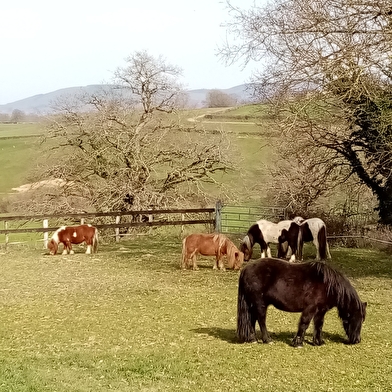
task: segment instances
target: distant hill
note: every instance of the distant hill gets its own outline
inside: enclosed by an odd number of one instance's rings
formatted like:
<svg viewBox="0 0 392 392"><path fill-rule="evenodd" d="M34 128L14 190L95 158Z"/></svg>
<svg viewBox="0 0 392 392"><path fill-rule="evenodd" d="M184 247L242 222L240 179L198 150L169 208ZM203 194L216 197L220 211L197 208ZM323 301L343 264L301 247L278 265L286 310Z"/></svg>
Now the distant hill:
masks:
<svg viewBox="0 0 392 392"><path fill-rule="evenodd" d="M100 85L91 85L65 88L48 93L36 95L20 100L6 104L0 106L0 113L5 113L10 114L13 110L18 109L26 113L45 114L52 112L52 103L60 97L78 95L82 93L93 93L111 86L98 84ZM195 90L187 90L188 96L187 106L194 108L202 107L206 101L207 93L212 89L197 89ZM230 95L235 96L238 102L248 102L250 99L249 95L246 91L246 85L244 84L227 89L218 89L218 90Z"/></svg>

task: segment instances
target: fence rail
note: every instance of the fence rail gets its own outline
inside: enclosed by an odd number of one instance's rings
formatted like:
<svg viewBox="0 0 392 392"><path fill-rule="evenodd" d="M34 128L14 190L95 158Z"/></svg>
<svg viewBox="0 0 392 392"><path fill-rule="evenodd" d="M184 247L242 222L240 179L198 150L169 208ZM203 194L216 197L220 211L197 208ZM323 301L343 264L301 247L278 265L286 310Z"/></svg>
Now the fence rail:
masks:
<svg viewBox="0 0 392 392"><path fill-rule="evenodd" d="M176 226L197 225L210 225L210 230L232 235L243 235L254 222L262 218L273 221L288 219L286 208L274 206L266 207L223 205L219 200L215 207L205 208L144 210L121 212L60 214L4 216L0 216L0 222L4 222L4 229L0 229L0 235L5 235L5 246L12 243L9 239L9 234L36 233L43 233L44 248L47 244L49 233L58 229L62 224L53 227L53 220L69 220L77 220L82 224L89 218L93 218L88 222L100 229L114 230L114 236L117 242L125 234L120 234L120 228ZM331 235L328 239L339 238L360 238L390 245L391 241L380 240L364 235L353 236L347 235L339 236ZM22 222L20 226L39 221L43 222L40 227L20 227L16 228L10 227L10 222ZM99 223L100 218L114 218L114 223ZM131 220L120 222L123 217L131 217ZM52 224L49 228L49 219Z"/></svg>
<svg viewBox="0 0 392 392"><path fill-rule="evenodd" d="M173 209L151 210L143 210L123 212L93 213L62 214L32 215L4 216L0 217L0 221L4 222L4 229L0 229L0 235L5 234L5 247L9 244L9 234L34 233L44 233L44 247L47 246L49 232L57 230L59 226L49 227L49 219L54 220L80 220L80 224L85 223L86 218L99 218L106 217L115 219L115 223L101 223L89 222L99 229L114 229L116 241L120 240L120 228L176 226L197 225L203 224L209 225L215 230L216 222L216 208L191 208L189 209ZM42 221L42 227L27 227L9 228L9 222L24 222L22 223ZM132 217L130 221L121 222L121 217ZM135 221L135 217L143 217L143 221ZM189 214L197 216L188 217ZM180 215L180 220L177 216Z"/></svg>

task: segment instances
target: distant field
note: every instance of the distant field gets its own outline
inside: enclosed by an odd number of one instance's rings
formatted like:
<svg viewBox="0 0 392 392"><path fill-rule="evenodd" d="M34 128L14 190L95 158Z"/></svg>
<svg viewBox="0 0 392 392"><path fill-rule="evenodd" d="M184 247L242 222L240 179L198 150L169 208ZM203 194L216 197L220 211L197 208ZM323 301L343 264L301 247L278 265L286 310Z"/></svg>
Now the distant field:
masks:
<svg viewBox="0 0 392 392"><path fill-rule="evenodd" d="M30 171L34 166L37 158L41 155L40 152L39 137L31 137L31 135L35 135L39 133L40 129L36 124L6 125L0 124L0 165L1 169L0 180L0 193L6 193L11 192L11 188L18 186L25 183Z"/></svg>
<svg viewBox="0 0 392 392"><path fill-rule="evenodd" d="M29 123L7 124L0 124L0 138L11 137L18 137L27 136L38 135L42 134L42 125L35 123Z"/></svg>
<svg viewBox="0 0 392 392"><path fill-rule="evenodd" d="M2 325L0 329L0 391L75 392L185 391L196 392L260 391L267 392L328 392L388 392L392 383L392 354L390 344L392 329L392 279L390 255L374 250L331 248L333 263L347 275L363 300L368 302L367 318L363 326L361 343L354 346L345 345L343 328L335 309L327 313L324 328L325 346L315 347L310 344L313 327L309 327L303 349L291 348L290 342L297 328L299 314L279 311L272 307L268 311L267 324L274 344L238 344L236 338L236 311L238 272L212 271L212 258L199 259L199 271L180 271L179 266L181 249L179 237L139 237L113 245L102 245L97 255L83 255L81 247L74 256L48 256L45 251L17 248L5 252L0 249L1 272L0 277L0 306ZM307 257L314 257L314 247L309 247Z"/></svg>
<svg viewBox="0 0 392 392"><path fill-rule="evenodd" d="M181 113L182 120L185 126L191 126L195 124L200 128L212 131L223 130L228 133L230 142L231 156L236 167L235 171L217 175L216 179L223 182L229 191L237 193L237 197L249 203L253 199L258 201L262 195L258 190L253 193L252 189L262 187L265 171L262 165L269 161L270 153L270 147L265 146L270 142L270 138L263 139L263 127L258 126L254 123L262 123L264 114L253 105L234 109L208 108L194 110ZM41 150L42 146L38 144L39 138L28 138L28 136L41 134L42 130L39 124L0 124L0 164L3 169L3 173L0 177L0 193L6 193L11 192L11 188L27 183L28 176L37 163L37 159L43 157ZM206 185L206 189L218 198L223 193L214 186ZM202 117L206 115L212 115L212 119ZM18 137L14 139L8 139L13 136Z"/></svg>

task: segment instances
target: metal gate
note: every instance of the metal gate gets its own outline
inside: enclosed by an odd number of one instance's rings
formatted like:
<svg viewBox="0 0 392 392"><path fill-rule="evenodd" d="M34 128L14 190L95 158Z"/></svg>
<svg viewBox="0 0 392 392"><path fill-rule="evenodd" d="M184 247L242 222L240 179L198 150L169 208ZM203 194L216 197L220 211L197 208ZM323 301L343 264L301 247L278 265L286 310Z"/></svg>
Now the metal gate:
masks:
<svg viewBox="0 0 392 392"><path fill-rule="evenodd" d="M258 220L265 219L276 223L287 218L286 207L268 206L264 207L260 206L246 206L220 205L218 201L216 208L216 231L226 234L245 234L251 225L255 223Z"/></svg>

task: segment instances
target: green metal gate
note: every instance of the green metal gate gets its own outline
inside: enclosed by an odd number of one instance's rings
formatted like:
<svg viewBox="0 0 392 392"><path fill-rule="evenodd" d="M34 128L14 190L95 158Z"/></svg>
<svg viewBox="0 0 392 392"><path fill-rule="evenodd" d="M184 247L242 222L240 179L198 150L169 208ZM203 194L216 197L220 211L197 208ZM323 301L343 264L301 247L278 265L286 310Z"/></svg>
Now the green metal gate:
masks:
<svg viewBox="0 0 392 392"><path fill-rule="evenodd" d="M285 207L270 206L263 207L259 206L244 206L222 205L218 202L216 206L216 230L225 234L245 234L251 225L255 223L258 220L265 219L276 223L287 218L286 209Z"/></svg>

